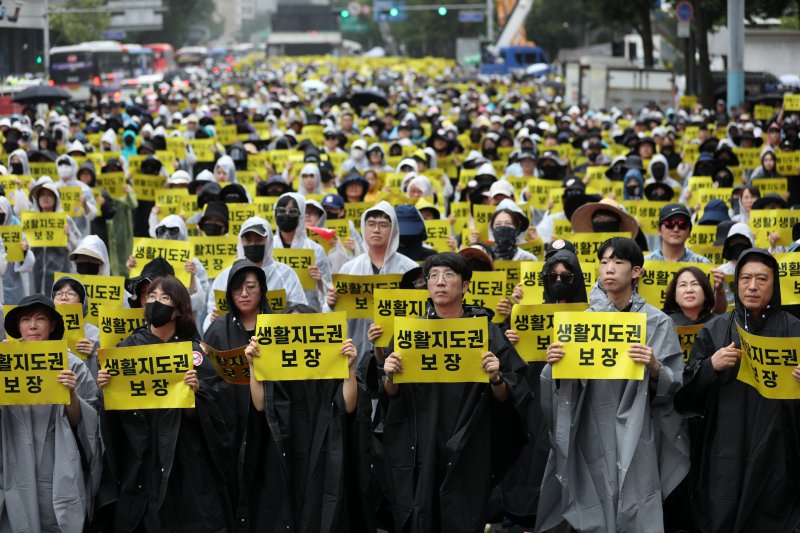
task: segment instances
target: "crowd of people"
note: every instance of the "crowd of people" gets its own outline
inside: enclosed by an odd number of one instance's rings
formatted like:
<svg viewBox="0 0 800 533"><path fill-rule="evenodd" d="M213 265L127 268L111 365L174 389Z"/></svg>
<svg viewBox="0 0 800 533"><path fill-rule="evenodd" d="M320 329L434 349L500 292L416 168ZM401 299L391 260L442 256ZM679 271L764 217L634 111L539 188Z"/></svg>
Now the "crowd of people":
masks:
<svg viewBox="0 0 800 533"><path fill-rule="evenodd" d="M182 380L196 396L194 409L105 410L102 393L115 378L102 363L99 329L89 322L57 381L70 391L66 405L0 405L0 531L193 532L250 531L484 531L489 523L498 531L798 531L800 523L800 365L793 370L798 399L770 400L737 378L742 355L737 327L763 337L794 337L798 310L782 304L778 254L800 248L800 222L785 228L751 226L758 210L789 209L800 202L800 168L792 156L800 146L800 112L776 108L769 118L755 119L751 109L701 108L590 109L566 104L540 86L482 79L452 83L459 71L447 62L420 62L401 70L387 62L357 63L311 60L252 65L237 78L178 83L121 102L109 96L87 104L29 107L19 115L0 118L4 166L0 166L0 225L21 225L26 213L63 213L62 190L79 188L80 199L69 203L64 246L30 246L27 238L0 246L5 335L22 343L64 338L61 304L91 305L85 277L127 276L118 306L144 309L145 321L119 347L191 342L196 359ZM395 383L405 369L401 351L374 346L385 331L370 319L349 317L341 352L350 374L342 380L258 381L252 368L269 354L255 337L258 315L330 313L342 305L333 277L401 274L400 288L428 291L423 319L487 318L488 345L479 362L484 383ZM644 369L644 380L556 379L553 372L566 356L563 344L552 342L539 362L510 319L528 289L520 282L492 308L464 303L474 273L497 270L507 262L542 262L543 304L585 304L589 312L643 313L647 324L644 342L629 345L627 356ZM179 268L160 256L143 264L132 254L134 237L184 241L197 237L236 237L236 255L213 277L207 256L193 257ZM658 307L638 294L646 260L681 263ZM250 386L226 383L203 353L246 347ZM311 285L303 285L295 268L275 258L277 249L312 250ZM676 326L703 325L685 362ZM714 244L693 251L688 243L694 229L714 226ZM614 233L588 256L575 245L585 233ZM266 293L285 289L284 309L273 310ZM656 205L653 231L634 208ZM444 222L450 231L435 238L425 226L428 221ZM158 192L178 191L180 205L159 202ZM250 217L237 221L241 203L254 207ZM12 244L22 250L21 260L6 260ZM589 267L596 281L588 292L583 282Z"/></svg>

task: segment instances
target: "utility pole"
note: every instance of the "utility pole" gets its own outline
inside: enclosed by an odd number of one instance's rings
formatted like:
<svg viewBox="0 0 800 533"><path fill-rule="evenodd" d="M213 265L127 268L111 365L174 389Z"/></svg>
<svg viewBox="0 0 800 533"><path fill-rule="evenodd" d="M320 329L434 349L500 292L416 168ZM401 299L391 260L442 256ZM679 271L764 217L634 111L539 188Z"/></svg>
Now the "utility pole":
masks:
<svg viewBox="0 0 800 533"><path fill-rule="evenodd" d="M43 21L43 59L45 71L45 79L49 79L49 73L50 61L49 54L50 42L49 29L50 31L49 22L49 0L44 0Z"/></svg>
<svg viewBox="0 0 800 533"><path fill-rule="evenodd" d="M739 108L744 101L744 66L743 62L744 50L744 0L727 0L727 19L729 34L729 47L727 81L727 104L728 112L732 108Z"/></svg>
<svg viewBox="0 0 800 533"><path fill-rule="evenodd" d="M488 43L491 47L494 40L494 0L486 0L487 33L487 37Z"/></svg>

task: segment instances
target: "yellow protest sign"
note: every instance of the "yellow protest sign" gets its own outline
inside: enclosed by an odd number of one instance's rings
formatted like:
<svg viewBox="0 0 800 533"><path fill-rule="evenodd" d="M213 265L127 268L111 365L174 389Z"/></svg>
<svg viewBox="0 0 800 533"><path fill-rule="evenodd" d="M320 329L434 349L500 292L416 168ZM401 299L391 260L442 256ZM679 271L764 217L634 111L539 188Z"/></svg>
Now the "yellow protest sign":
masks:
<svg viewBox="0 0 800 533"><path fill-rule="evenodd" d="M215 139L212 138L208 139L193 139L189 140L189 144L194 152L199 162L213 162L216 160L215 153Z"/></svg>
<svg viewBox="0 0 800 533"><path fill-rule="evenodd" d="M782 151L777 152L777 161L776 168L779 174L786 176L789 175L793 176L798 174L798 169L800 169L800 149L786 152Z"/></svg>
<svg viewBox="0 0 800 533"><path fill-rule="evenodd" d="M61 304L56 306L56 309L63 319L64 323L65 331L63 339L67 342L68 348L77 356L83 359L87 359L85 355L77 351L77 345L79 341L85 337L83 315L83 305L79 304Z"/></svg>
<svg viewBox="0 0 800 533"><path fill-rule="evenodd" d="M231 266L237 257L237 248L238 238L235 236L198 236L189 238L189 242L194 248L194 256L202 263L206 270L209 279L215 279L222 271Z"/></svg>
<svg viewBox="0 0 800 533"><path fill-rule="evenodd" d="M258 316L255 335L257 337L260 350L260 357L254 359L254 373L257 380L281 381L331 379L346 379L349 374L347 358L340 353L346 334L346 314L342 312L327 313L281 315L271 314Z"/></svg>
<svg viewBox="0 0 800 533"><path fill-rule="evenodd" d="M130 336L135 330L144 325L145 321L144 316L144 308L124 308L119 306L101 305L99 308L99 335L100 347L105 348L111 348L115 347L126 338Z"/></svg>
<svg viewBox="0 0 800 533"><path fill-rule="evenodd" d="M268 302L273 313L282 313L286 305L286 289L276 289L267 291L266 296ZM228 314L229 309L225 290L214 290L215 304L217 311L219 317Z"/></svg>
<svg viewBox="0 0 800 533"><path fill-rule="evenodd" d="M179 215L182 211L183 201L190 196L187 189L159 189L156 193L155 203L159 210L158 216L159 220L163 220L166 216L173 215Z"/></svg>
<svg viewBox="0 0 800 533"><path fill-rule="evenodd" d="M713 246L716 239L716 235L717 225L693 225L688 239L686 245L694 250L695 246Z"/></svg>
<svg viewBox="0 0 800 533"><path fill-rule="evenodd" d="M429 220L425 220L424 223L426 231L426 239L429 243L431 239L446 239L451 236L450 233L450 222L446 219L433 219Z"/></svg>
<svg viewBox="0 0 800 533"><path fill-rule="evenodd" d="M25 235L28 242L31 247L66 247L68 238L65 232L65 227L67 223L66 213L62 212L52 213L42 213L30 211L24 211L21 215L21 219Z"/></svg>
<svg viewBox="0 0 800 533"><path fill-rule="evenodd" d="M728 261L722 257L722 246L706 245L699 245L697 246L691 246L692 251L709 259L712 265L721 265Z"/></svg>
<svg viewBox="0 0 800 533"><path fill-rule="evenodd" d="M506 271L481 272L477 271L473 272L469 290L463 297L463 304L468 305L481 306L495 313L493 320L496 323L502 323L506 317L497 313L496 308L498 303L505 297L506 291Z"/></svg>
<svg viewBox="0 0 800 533"><path fill-rule="evenodd" d="M28 164L30 168L30 173L33 179L37 179L40 177L45 175L53 177L53 176L57 176L56 167L55 163L49 162L32 162Z"/></svg>
<svg viewBox="0 0 800 533"><path fill-rule="evenodd" d="M402 274L358 275L334 274L332 278L333 286L337 296L336 310L345 311L348 319L372 319L374 314L373 307L373 296L374 290L379 288L388 289L397 289L402 278Z"/></svg>
<svg viewBox="0 0 800 533"><path fill-rule="evenodd" d="M552 374L554 379L617 379L642 380L644 376L644 365L633 361L627 353L631 344L637 343L644 344L646 337L646 314L629 312L590 312L557 312L554 316L554 329L555 341L563 344L565 354L562 360L553 365Z"/></svg>
<svg viewBox="0 0 800 533"><path fill-rule="evenodd" d="M250 383L250 376L249 365L244 354L247 345L228 350L220 350L204 344L203 347L207 356L213 364L219 376L227 382L232 384L247 385Z"/></svg>
<svg viewBox="0 0 800 533"><path fill-rule="evenodd" d="M165 177L138 173L134 173L131 177L132 186L136 194L137 200L155 202L156 191L161 189L165 181Z"/></svg>
<svg viewBox="0 0 800 533"><path fill-rule="evenodd" d="M111 377L109 384L103 389L105 410L159 409L168 408L193 408L196 404L193 390L183 382L186 372L194 367L196 357L202 362L202 354L194 355L191 342L175 342L117 348L105 348L98 350L98 360L100 368L106 370Z"/></svg>
<svg viewBox="0 0 800 533"><path fill-rule="evenodd" d="M740 166L746 169L753 169L759 166L761 161L761 148L743 148L735 147L734 152L739 160ZM755 181L754 184L758 184Z"/></svg>
<svg viewBox="0 0 800 533"><path fill-rule="evenodd" d="M766 105L760 105L758 104L754 106L753 116L757 120L769 120L775 112L775 107Z"/></svg>
<svg viewBox="0 0 800 533"><path fill-rule="evenodd" d="M126 185L124 172L113 172L105 173L105 172L97 175L96 185L101 188L106 190L112 198L117 199L124 198L126 194L125 189L125 185Z"/></svg>
<svg viewBox="0 0 800 533"><path fill-rule="evenodd" d="M65 404L69 403L69 390L57 381L58 374L68 367L67 345L64 340L52 341L14 342L0 343L0 405Z"/></svg>
<svg viewBox="0 0 800 533"><path fill-rule="evenodd" d="M771 399L786 399L793 400L800 399L800 384L792 376L792 372L798 365L797 351L800 346L800 338L763 337L751 334L742 329L737 323L737 329L740 339L742 354L737 379L755 388L761 396Z"/></svg>
<svg viewBox="0 0 800 533"><path fill-rule="evenodd" d="M693 95L681 95L679 98L679 107L683 109L692 110L697 103L697 96Z"/></svg>
<svg viewBox="0 0 800 533"><path fill-rule="evenodd" d="M62 209L69 216L83 216L83 208L81 201L83 194L82 188L79 186L67 186L59 188L60 199Z"/></svg>
<svg viewBox="0 0 800 533"><path fill-rule="evenodd" d="M393 350L402 356L403 373L394 375L393 381L398 384L403 383L440 383L472 382L483 383L488 382L488 376L482 369L482 354L488 350L488 322L484 316L470 318L431 320L419 318L396 318L394 328L395 334Z"/></svg>
<svg viewBox="0 0 800 533"><path fill-rule="evenodd" d="M456 229L464 227L468 222L471 215L470 206L470 202L454 202L450 204L450 212L455 218L454 226Z"/></svg>
<svg viewBox="0 0 800 533"><path fill-rule="evenodd" d="M353 221L356 227L360 228L361 222L361 215L375 205L371 202L349 202L345 204L345 219Z"/></svg>
<svg viewBox="0 0 800 533"><path fill-rule="evenodd" d="M759 190L762 197L772 193L782 195L788 191L788 178L760 178L752 181L752 185L755 185Z"/></svg>
<svg viewBox="0 0 800 533"><path fill-rule="evenodd" d="M518 352L523 359L530 362L546 360L546 349L553 341L553 317L555 312L580 312L588 308L588 303L575 303L573 304L557 304L523 305L515 304L512 309L510 328L516 331L519 336L519 341L515 346Z"/></svg>
<svg viewBox="0 0 800 533"><path fill-rule="evenodd" d="M373 343L377 347L387 347L394 334L394 321L396 317L417 317L424 316L429 295L428 290L412 289L375 289L373 297L373 302L375 310L374 323L383 329L383 334Z"/></svg>
<svg viewBox="0 0 800 533"><path fill-rule="evenodd" d="M705 324L696 324L698 325L682 326L676 326L675 329L678 336L682 351L684 363L688 363L689 358L697 335L703 328Z"/></svg>
<svg viewBox="0 0 800 533"><path fill-rule="evenodd" d="M770 233L775 232L779 234L778 245L787 246L792 243L792 228L795 223L800 222L800 211L787 209L776 209L772 210L752 210L750 216L750 225L756 237L755 247L769 248L771 245L768 239Z"/></svg>
<svg viewBox="0 0 800 533"><path fill-rule="evenodd" d="M135 277L140 275L145 265L157 257L162 257L173 267L176 278L188 288L190 283L191 274L185 270L185 264L192 259L193 246L190 242L167 239L135 238L133 244L132 255L136 260L136 265L130 269L129 276Z"/></svg>
<svg viewBox="0 0 800 533"><path fill-rule="evenodd" d="M489 239L488 234L489 224L497 206L477 204L473 206L473 213L474 231L477 231L480 235L481 241L488 241Z"/></svg>
<svg viewBox="0 0 800 533"><path fill-rule="evenodd" d="M103 304L107 304L113 307L123 307L124 285L125 278L121 276L107 276L80 274L64 273L58 272L53 275L56 280L63 276L68 276L77 280L83 284L86 289L86 294L89 300L89 313L85 316L85 321L95 325L99 325L99 307Z"/></svg>
<svg viewBox="0 0 800 533"><path fill-rule="evenodd" d="M0 240L1 238L6 251L6 260L10 263L23 261L25 254L21 247L22 241L22 226L18 225L2 225L0 228Z"/></svg>
<svg viewBox="0 0 800 533"><path fill-rule="evenodd" d="M248 219L259 215L258 211L260 207L256 204L246 204L235 203L231 204L228 204L229 215L228 220L229 224L228 235L238 236L242 225Z"/></svg>
<svg viewBox="0 0 800 533"><path fill-rule="evenodd" d="M800 111L800 94L784 93L783 103L784 111Z"/></svg>
<svg viewBox="0 0 800 533"><path fill-rule="evenodd" d="M523 297L519 302L520 304L531 305L541 305L544 301L544 279L543 274L544 262L521 262L520 283L522 283ZM583 281L587 295L587 297L597 279L597 274L598 268L597 263L590 263L580 262L581 269L583 277Z"/></svg>
<svg viewBox="0 0 800 533"><path fill-rule="evenodd" d="M713 285L713 276L710 271L715 267L713 265L702 263L687 263L667 261L657 261L645 260L643 267L643 272L638 284L638 292L648 303L660 309L663 307L666 294L666 289L674 277L678 270L687 267L696 267L705 273L709 278L710 283Z"/></svg>
<svg viewBox="0 0 800 533"><path fill-rule="evenodd" d="M778 263L781 298L782 305L791 305L800 304L800 252L793 252L789 253L785 253L773 254Z"/></svg>
<svg viewBox="0 0 800 533"><path fill-rule="evenodd" d="M520 283L520 274L522 261L500 260L494 260L494 266L496 271L503 271L506 273L505 286L505 296L510 298L516 285ZM533 261L527 261L525 262L533 263Z"/></svg>
<svg viewBox="0 0 800 533"><path fill-rule="evenodd" d="M310 275L309 268L315 264L315 260L314 251L310 249L284 248L273 248L273 256L276 261L283 263L291 267L297 275L304 290L313 290L316 286L316 282Z"/></svg>
<svg viewBox="0 0 800 533"><path fill-rule="evenodd" d="M668 202L653 201L645 200L636 200L634 201L629 200L621 202L630 215L637 219L640 224L641 229L645 234L652 235L659 235L659 226L658 222L661 209L666 206Z"/></svg>
<svg viewBox="0 0 800 533"><path fill-rule="evenodd" d="M577 254L581 262L593 263L597 262L597 252L601 245L607 240L614 237L622 237L631 238L630 233L622 232L610 232L608 233L576 233L571 236L570 240L576 248Z"/></svg>

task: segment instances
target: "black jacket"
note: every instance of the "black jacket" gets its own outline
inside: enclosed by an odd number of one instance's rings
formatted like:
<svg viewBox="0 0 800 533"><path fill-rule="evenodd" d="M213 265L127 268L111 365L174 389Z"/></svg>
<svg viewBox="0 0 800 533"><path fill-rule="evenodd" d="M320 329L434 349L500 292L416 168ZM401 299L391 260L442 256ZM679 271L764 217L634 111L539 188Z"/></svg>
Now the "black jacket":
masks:
<svg viewBox="0 0 800 533"><path fill-rule="evenodd" d="M769 306L759 317L753 316L744 306L736 294L736 309L710 320L697 337L684 373L684 386L675 396L675 408L682 412L701 416L697 438L692 442L690 480L691 498L698 525L705 532L796 531L800 524L800 400L767 400L753 388L737 379L739 365L717 373L711 365L711 357L720 348L740 341L735 324L756 335L770 337L794 337L800 329L800 321L781 309L777 262L764 250L752 249L739 258L735 277L737 284L741 268L757 256L768 262L774 273L773 297Z"/></svg>

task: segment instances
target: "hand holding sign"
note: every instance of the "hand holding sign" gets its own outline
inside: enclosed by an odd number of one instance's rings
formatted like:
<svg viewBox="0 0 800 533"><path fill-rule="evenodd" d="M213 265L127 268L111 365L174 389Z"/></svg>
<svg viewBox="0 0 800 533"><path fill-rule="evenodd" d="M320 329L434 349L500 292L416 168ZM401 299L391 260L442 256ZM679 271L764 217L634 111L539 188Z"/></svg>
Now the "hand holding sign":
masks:
<svg viewBox="0 0 800 533"><path fill-rule="evenodd" d="M628 350L628 354L633 361L644 364L650 371L650 378L657 379L660 366L658 361L653 352L652 348L646 345L638 343L635 343L630 346Z"/></svg>
<svg viewBox="0 0 800 533"><path fill-rule="evenodd" d="M546 360L548 364L555 364L563 358L565 354L562 343L553 343L547 348L546 355Z"/></svg>
<svg viewBox="0 0 800 533"><path fill-rule="evenodd" d="M741 349L737 348L733 342L728 346L721 348L715 352L711 359L712 366L716 372L720 372L734 366L741 357L742 353Z"/></svg>
<svg viewBox="0 0 800 533"><path fill-rule="evenodd" d="M199 389L200 385L196 370L188 370L184 376L183 382L196 393Z"/></svg>

